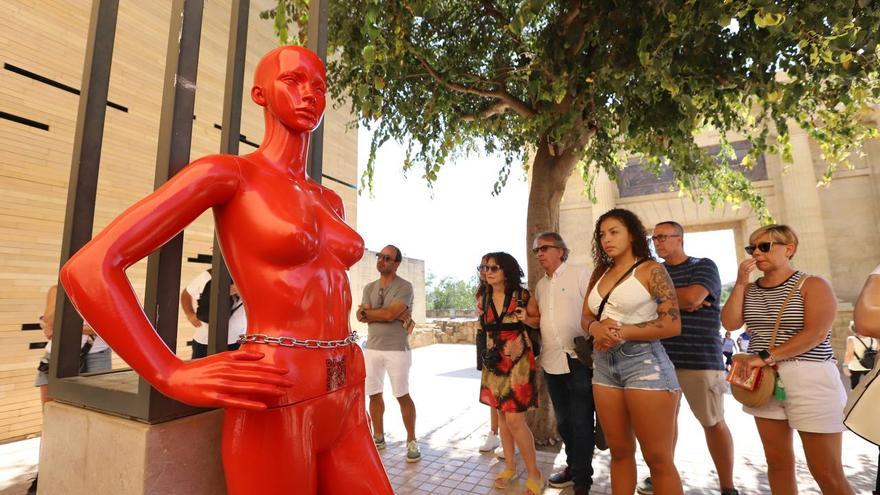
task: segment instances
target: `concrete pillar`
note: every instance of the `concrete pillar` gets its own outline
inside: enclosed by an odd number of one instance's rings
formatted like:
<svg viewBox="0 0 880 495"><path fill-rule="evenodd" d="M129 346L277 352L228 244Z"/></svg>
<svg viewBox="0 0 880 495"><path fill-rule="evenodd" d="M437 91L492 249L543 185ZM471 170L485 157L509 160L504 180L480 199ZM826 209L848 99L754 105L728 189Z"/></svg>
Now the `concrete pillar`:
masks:
<svg viewBox="0 0 880 495"><path fill-rule="evenodd" d="M224 495L226 491L221 458L221 436L223 410L216 410L158 424L151 425L53 401L46 404L44 411L43 433L40 457L39 494L90 495L157 495L180 494L203 495Z"/></svg>
<svg viewBox="0 0 880 495"><path fill-rule="evenodd" d="M799 246L794 261L796 267L809 273L819 275L829 279L831 275L829 255L825 238L825 231L822 212L809 139L804 132L795 130L791 136L793 163L782 175L781 185L785 215L782 220L797 231L799 239Z"/></svg>
<svg viewBox="0 0 880 495"><path fill-rule="evenodd" d="M604 170L600 170L596 178L595 185L595 191L596 201L592 207L592 212L593 224L603 214L616 206L617 199L619 194L617 184L613 182Z"/></svg>

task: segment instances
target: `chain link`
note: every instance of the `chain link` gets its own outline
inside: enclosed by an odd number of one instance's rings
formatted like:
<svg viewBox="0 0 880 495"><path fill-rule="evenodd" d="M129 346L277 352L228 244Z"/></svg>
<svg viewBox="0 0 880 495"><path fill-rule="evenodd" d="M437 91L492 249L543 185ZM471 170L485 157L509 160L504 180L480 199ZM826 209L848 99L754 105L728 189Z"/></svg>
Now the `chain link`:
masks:
<svg viewBox="0 0 880 495"><path fill-rule="evenodd" d="M248 343L276 345L283 347L298 347L310 349L329 349L341 347L357 343L358 334L352 330L345 339L334 340L300 339L287 336L274 337L264 334L244 334L239 336L238 343L241 344Z"/></svg>

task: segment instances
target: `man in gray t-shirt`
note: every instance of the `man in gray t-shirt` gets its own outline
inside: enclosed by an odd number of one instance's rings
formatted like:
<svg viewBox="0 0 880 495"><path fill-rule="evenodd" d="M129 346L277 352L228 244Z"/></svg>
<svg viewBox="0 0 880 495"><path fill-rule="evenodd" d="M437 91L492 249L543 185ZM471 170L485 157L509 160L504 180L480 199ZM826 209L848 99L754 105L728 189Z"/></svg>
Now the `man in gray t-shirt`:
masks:
<svg viewBox="0 0 880 495"><path fill-rule="evenodd" d="M396 246L388 245L377 254L377 268L381 278L368 284L364 289L362 302L357 311L357 319L368 324L368 336L364 356L366 367L366 393L369 397L369 409L372 422L374 439L377 449L385 448L383 417L385 407L382 395L384 387L384 377L387 371L393 392L398 401L407 434L407 462L417 462L420 458L420 453L415 437L415 423L416 409L410 396L408 383L411 364L411 355L408 338L413 326L411 311L413 300L413 291L411 283L399 277L396 273L402 259L402 254Z"/></svg>

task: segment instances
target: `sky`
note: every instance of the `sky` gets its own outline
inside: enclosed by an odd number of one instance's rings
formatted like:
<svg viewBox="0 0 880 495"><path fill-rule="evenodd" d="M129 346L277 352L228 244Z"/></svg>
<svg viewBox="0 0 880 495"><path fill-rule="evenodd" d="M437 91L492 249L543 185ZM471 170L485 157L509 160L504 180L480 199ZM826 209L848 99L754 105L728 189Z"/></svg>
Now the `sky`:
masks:
<svg viewBox="0 0 880 495"><path fill-rule="evenodd" d="M377 153L372 197L368 191L361 191L358 201L357 227L368 249L378 251L387 244L394 244L402 250L404 256L425 260L426 274L434 274L438 280L444 277L467 280L474 276L482 254L493 251L505 251L513 255L525 269L527 259L525 232L528 192L526 176L521 167L514 166L507 184L498 196L492 196L493 185L503 162L502 157L473 155L450 161L442 168L432 190L425 183L420 170L413 169L405 177L402 170L405 149L397 143L387 142ZM688 255L712 258L719 267L722 283L735 281L737 267L733 231L685 233L685 245ZM369 153L370 133L362 128L359 132L358 175L364 171Z"/></svg>

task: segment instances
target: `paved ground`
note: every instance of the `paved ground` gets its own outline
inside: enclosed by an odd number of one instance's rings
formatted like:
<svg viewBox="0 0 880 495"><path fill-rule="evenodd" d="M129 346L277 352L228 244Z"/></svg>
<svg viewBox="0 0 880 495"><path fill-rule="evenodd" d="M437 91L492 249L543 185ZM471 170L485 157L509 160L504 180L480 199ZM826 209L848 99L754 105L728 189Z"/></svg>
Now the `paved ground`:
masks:
<svg viewBox="0 0 880 495"><path fill-rule="evenodd" d="M478 448L487 429L488 409L476 400L479 383L479 374L474 368L474 347L461 345L435 345L414 351L411 388L418 412L417 428L423 456L422 462L410 464L405 462L404 430L395 404L387 402L385 418L388 446L381 454L397 494L472 494L503 493L491 487L494 474L504 467L493 454L479 454ZM741 494L769 494L763 453L752 418L743 413L729 395L726 402L728 423L735 437L736 451L735 477ZM714 469L706 449L701 428L685 406L680 419L680 439L676 453L676 465L681 473L687 495L717 493ZM36 469L38 438L0 446L0 495L24 494L28 479ZM877 448L848 433L844 437L844 463L846 472L857 494L870 494L876 470ZM608 452L600 452L594 459L595 476L593 494L609 494ZM564 465L564 455L552 450L538 452L540 467L545 476ZM799 454L797 471L801 494L820 494L810 476L803 457ZM519 481L505 493L521 493L526 475L521 470ZM569 494L564 490L546 489L546 495ZM648 469L639 458L639 475L647 475ZM798 441L796 451L802 452Z"/></svg>

